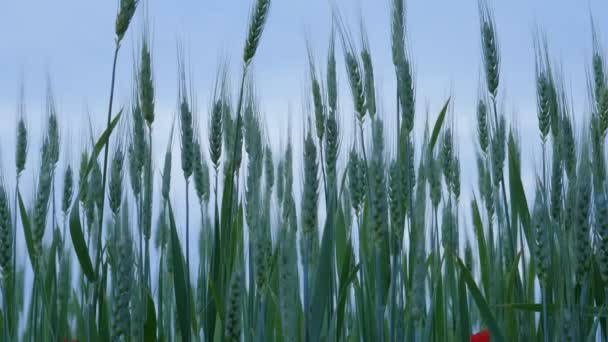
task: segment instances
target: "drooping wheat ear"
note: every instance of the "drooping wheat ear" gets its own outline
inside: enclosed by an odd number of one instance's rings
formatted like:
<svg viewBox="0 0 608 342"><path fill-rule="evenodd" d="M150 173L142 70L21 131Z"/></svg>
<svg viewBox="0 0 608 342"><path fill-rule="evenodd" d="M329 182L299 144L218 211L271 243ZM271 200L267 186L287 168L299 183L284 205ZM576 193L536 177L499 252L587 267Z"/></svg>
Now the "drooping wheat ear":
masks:
<svg viewBox="0 0 608 342"><path fill-rule="evenodd" d="M121 42L128 28L136 10L139 0L120 0L119 10L116 19L115 27L115 31L118 43Z"/></svg>
<svg viewBox="0 0 608 342"><path fill-rule="evenodd" d="M394 65L397 66L401 65L404 59L405 47L405 9L404 0L393 0L391 10L391 37L392 57Z"/></svg>
<svg viewBox="0 0 608 342"><path fill-rule="evenodd" d="M488 117L487 112L488 114L487 107L484 101L480 99L478 102L477 111L477 132L479 140L479 146L484 155L488 153L489 139Z"/></svg>
<svg viewBox="0 0 608 342"><path fill-rule="evenodd" d="M62 207L62 211L66 216L72 202L73 192L73 173L72 169L70 165L68 165L65 171L63 181L63 190Z"/></svg>
<svg viewBox="0 0 608 342"><path fill-rule="evenodd" d="M243 59L245 65L249 65L251 62L257 50L265 25L267 19L271 1L269 0L257 0L252 12L249 24L248 35L245 44Z"/></svg>
<svg viewBox="0 0 608 342"><path fill-rule="evenodd" d="M492 137L491 141L492 155L491 153L492 167L492 177L494 184L494 186L498 186L503 179L503 175L504 163L506 155L505 153L506 143L506 124L504 116L500 116L498 125L498 129L495 135Z"/></svg>
<svg viewBox="0 0 608 342"><path fill-rule="evenodd" d="M140 91L139 98L141 105L141 110L143 117L150 128L155 120L155 99L154 80L152 68L152 61L149 43L149 38L145 37L148 35L147 29L142 39L140 68L139 75L139 82L138 86Z"/></svg>
<svg viewBox="0 0 608 342"><path fill-rule="evenodd" d="M374 75L373 64L368 39L362 24L362 46L361 59L364 72L365 91L366 99L366 106L371 118L374 119L376 112L376 95Z"/></svg>
<svg viewBox="0 0 608 342"><path fill-rule="evenodd" d="M601 131L601 126L599 117L593 116L591 120L591 147L592 163L593 185L597 188L602 188L606 179L605 145L604 143L605 137Z"/></svg>
<svg viewBox="0 0 608 342"><path fill-rule="evenodd" d="M576 171L577 160L576 155L576 145L573 132L571 120L569 117L562 117L562 123L560 139L561 139L562 147L560 148L563 153L564 164L567 176L569 181L573 181L575 177Z"/></svg>
<svg viewBox="0 0 608 342"><path fill-rule="evenodd" d="M604 88L601 93L600 101L598 107L598 114L601 134L604 136L606 135L608 128L608 88Z"/></svg>
<svg viewBox="0 0 608 342"><path fill-rule="evenodd" d="M553 146L552 166L551 175L551 187L550 208L551 218L556 222L560 222L562 209L563 173L563 157L562 144L558 141L554 141Z"/></svg>
<svg viewBox="0 0 608 342"><path fill-rule="evenodd" d="M481 33L482 55L488 92L494 97L496 97L499 84L500 66L499 44L498 43L493 15L485 0L480 0L479 5L480 27Z"/></svg>
<svg viewBox="0 0 608 342"><path fill-rule="evenodd" d="M114 217L118 217L121 205L122 198L123 192L123 178L124 173L123 169L124 163L124 155L122 147L120 142L115 149L112 159L110 167L110 176L108 190L109 205Z"/></svg>
<svg viewBox="0 0 608 342"><path fill-rule="evenodd" d="M575 228L574 237L576 268L576 279L579 284L585 281L585 277L589 269L591 253L590 232L590 224L589 220L591 199L591 172L587 154L583 152L579 166L579 171L578 176L574 226ZM585 151L585 146L582 151Z"/></svg>
<svg viewBox="0 0 608 342"><path fill-rule="evenodd" d="M338 87L336 66L335 49L335 30L332 25L330 41L328 52L327 63L327 99L329 110L330 117L337 111L338 95Z"/></svg>
<svg viewBox="0 0 608 342"><path fill-rule="evenodd" d="M241 340L241 333L242 299L243 291L242 284L243 280L242 271L238 267L232 273L229 285L225 314L225 337L227 341L237 342Z"/></svg>
<svg viewBox="0 0 608 342"><path fill-rule="evenodd" d="M546 286L549 274L550 261L550 248L551 240L550 227L551 223L549 217L542 187L539 182L536 188L536 195L533 210L533 214L532 218L534 230L534 245L532 250L535 264L539 272L539 278L541 282L541 286Z"/></svg>
<svg viewBox="0 0 608 342"><path fill-rule="evenodd" d="M17 141L15 158L16 164L17 175L21 174L25 168L26 163L28 146L27 129L23 116L22 115L19 119L17 126Z"/></svg>
<svg viewBox="0 0 608 342"><path fill-rule="evenodd" d="M206 202L209 198L210 193L209 186L209 173L199 142L195 140L194 147L194 161L193 172L195 189L200 203Z"/></svg>
<svg viewBox="0 0 608 342"><path fill-rule="evenodd" d="M132 286L134 269L133 270L134 259L131 234L127 225L120 224L115 234L119 234L117 252L116 269L114 270L113 309L113 338L118 341L122 336L126 341L131 333L131 324L130 301L134 287L136 286ZM138 311L134 304L133 311ZM139 291L134 295L139 297Z"/></svg>
<svg viewBox="0 0 608 342"><path fill-rule="evenodd" d="M304 144L304 155L303 159L304 171L304 186L302 196L302 231L306 239L310 239L317 229L318 207L318 195L319 181L318 172L317 151L315 143L310 129L309 128Z"/></svg>
<svg viewBox="0 0 608 342"><path fill-rule="evenodd" d="M9 203L9 198L3 181L0 180L0 267L4 281L10 278L14 271L12 263L13 253L13 238L14 234L13 230L11 210Z"/></svg>
<svg viewBox="0 0 608 342"><path fill-rule="evenodd" d="M373 156L371 161L370 174L371 187L370 200L370 210L374 242L376 247L380 248L382 242L387 238L388 226L388 207L385 170L384 163L384 141L383 124L379 117L372 122L373 135L372 133L373 143Z"/></svg>
<svg viewBox="0 0 608 342"><path fill-rule="evenodd" d="M389 202L391 221L391 236L393 247L393 252L398 253L401 249L403 238L404 223L405 215L404 210L405 206L401 203L403 199L402 195L404 191L401 186L401 169L398 161L391 161L389 168Z"/></svg>
<svg viewBox="0 0 608 342"><path fill-rule="evenodd" d="M222 112L223 103L221 99L217 99L214 104L212 110L210 122L210 133L209 137L210 155L212 163L216 171L219 167L222 150L222 137L223 129L222 124L223 120L223 110Z"/></svg>
<svg viewBox="0 0 608 342"><path fill-rule="evenodd" d="M441 226L442 232L442 244L445 250L456 252L458 248L458 232L455 225L455 218L451 208L449 205L444 205L442 216L442 222Z"/></svg>

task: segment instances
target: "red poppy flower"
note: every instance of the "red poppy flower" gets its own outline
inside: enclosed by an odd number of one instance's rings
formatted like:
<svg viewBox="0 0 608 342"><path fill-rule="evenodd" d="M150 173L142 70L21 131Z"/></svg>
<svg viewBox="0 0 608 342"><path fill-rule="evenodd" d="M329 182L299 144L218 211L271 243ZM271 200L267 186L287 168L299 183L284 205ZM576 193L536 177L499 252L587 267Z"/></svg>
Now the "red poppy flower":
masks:
<svg viewBox="0 0 608 342"><path fill-rule="evenodd" d="M488 330L484 330L480 332L471 336L471 342L490 342L490 334Z"/></svg>

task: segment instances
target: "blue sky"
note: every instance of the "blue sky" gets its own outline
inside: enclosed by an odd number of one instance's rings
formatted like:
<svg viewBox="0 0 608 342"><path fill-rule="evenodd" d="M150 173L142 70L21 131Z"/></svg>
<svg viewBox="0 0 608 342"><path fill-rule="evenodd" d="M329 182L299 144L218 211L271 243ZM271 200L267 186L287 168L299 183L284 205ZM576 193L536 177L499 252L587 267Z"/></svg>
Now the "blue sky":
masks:
<svg viewBox="0 0 608 342"><path fill-rule="evenodd" d="M28 121L33 138L28 165L33 166L39 153L36 138L43 127L46 74L50 75L67 148L86 142L87 111L99 132L106 113L114 39L114 21L118 1L22 1L0 1L0 140L4 170L12 169L14 132L18 92L21 76L25 81ZM576 116L586 115L586 72L591 53L590 15L594 16L604 46L608 47L608 3L604 0L513 0L490 2L495 14L501 53L501 107L512 120L518 122L524 145L539 146L535 105L533 33L538 26L546 34L554 62L561 66ZM473 141L475 132L474 111L481 69L477 0L408 0L407 5L408 44L415 64L418 118L422 119L426 108L434 117L449 94L454 98L454 114L463 163L463 193L471 191L469 172L475 172ZM156 150L164 150L177 96L177 40L185 46L204 133L209 96L218 65L223 58L229 58L233 82L239 77L241 56L251 0L168 1L149 0L147 10L153 34L153 54L157 93ZM300 100L306 89L306 39L310 40L319 63L324 63L332 17L330 0L273 0L270 15L255 64L254 73L270 141L285 140L288 117L294 124L294 136L299 137L303 120ZM359 21L362 13L369 38L376 72L381 108L390 115L394 109L394 73L390 55L389 0L333 0L358 40ZM141 7L122 47L118 67L115 110L129 103L134 49L141 34L143 13ZM349 126L351 104L342 66L340 71L341 99L344 125ZM524 169L534 165L539 150L524 148ZM24 177L30 182L34 175L30 166ZM534 174L528 172L525 183L531 186ZM416 131L422 132L422 122L418 121ZM71 156L72 161L78 158L75 149Z"/></svg>

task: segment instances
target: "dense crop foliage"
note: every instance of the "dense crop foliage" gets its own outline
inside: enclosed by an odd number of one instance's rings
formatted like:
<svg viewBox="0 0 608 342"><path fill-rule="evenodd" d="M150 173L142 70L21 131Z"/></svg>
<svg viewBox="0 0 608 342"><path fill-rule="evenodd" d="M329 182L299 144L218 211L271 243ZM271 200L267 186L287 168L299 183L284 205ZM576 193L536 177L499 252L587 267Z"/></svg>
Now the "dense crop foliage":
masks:
<svg viewBox="0 0 608 342"><path fill-rule="evenodd" d="M605 147L608 128L608 92L604 53L594 28L589 76L589 113L572 113L567 89L542 34L535 38L535 78L539 138L542 154L539 170L521 170L521 145L515 127L501 110L502 99L500 31L486 2L478 4L482 82L471 121L476 122L476 153L478 177L470 202L461 200L461 160L450 99L441 99L443 107L432 124L416 127L415 51L409 51L404 0L392 0L390 18L391 51L397 89L394 108L379 105L372 50L363 26L360 41L355 39L336 11L326 60L320 65L309 47L304 125L289 128L303 130L300 155L291 140L279 147L270 144L251 72L257 51L263 48L263 30L272 11L271 0L256 0L251 9L235 97L225 66L220 67L208 112L198 113L184 56L179 48L178 107L164 155L152 154L155 125L155 77L150 34L145 26L135 61L131 105L118 111L113 108L114 84L121 43L138 9L138 0L121 0L115 23L115 49L105 130L80 151L78 165L64 154L52 91L47 99L45 128L40 149L31 149L24 103L19 108L15 150L16 188L9 188L6 176L0 178L0 341L55 341L74 338L84 341L448 341L468 341L473 333L487 329L493 341L582 341L608 338L608 190ZM36 168L33 198L26 203L19 185L25 168ZM525 193L522 172L536 175L535 193ZM338 73L343 72L350 92L339 94ZM27 250L16 249L16 230L22 230ZM27 262L33 271L32 288L24 287ZM175 197L170 186L183 180L186 191ZM341 110L339 97L352 102L353 113ZM176 220L174 207L184 207L185 219ZM207 137L199 133L199 122L209 123ZM341 130L352 124L354 132L348 140ZM201 221L191 220L192 210L200 212ZM171 173L173 164L181 166L182 174ZM172 154L174 138L181 153ZM384 124L393 115L395 127ZM425 134L418 140L415 131L423 129ZM301 180L301 192L292 185ZM191 231L200 238L191 242ZM344 70L337 68L342 57Z"/></svg>

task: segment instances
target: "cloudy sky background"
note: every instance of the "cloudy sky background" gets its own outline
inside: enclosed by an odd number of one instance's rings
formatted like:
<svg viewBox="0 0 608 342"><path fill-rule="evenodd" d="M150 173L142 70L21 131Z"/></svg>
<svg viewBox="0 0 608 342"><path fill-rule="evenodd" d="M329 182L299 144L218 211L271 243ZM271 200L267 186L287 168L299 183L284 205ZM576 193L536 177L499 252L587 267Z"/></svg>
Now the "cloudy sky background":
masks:
<svg viewBox="0 0 608 342"><path fill-rule="evenodd" d="M44 127L46 78L50 78L60 118L64 146L70 162L76 166L82 145L88 142L88 119L90 115L96 135L100 133L106 117L114 42L114 22L118 1L22 1L0 1L0 159L7 183L12 184L14 177L14 139L19 87L23 79L31 144L26 173L23 177L25 199L31 198L39 154L39 138ZM540 147L537 129L534 69L533 35L538 26L546 34L554 62L561 67L576 117L587 115L587 74L591 53L591 15L593 15L604 46L608 46L608 3L603 0L513 0L490 2L494 9L501 51L500 107L512 121L518 123L524 147L523 162L526 187L531 188ZM477 0L409 0L407 4L408 45L415 64L417 100L417 134L421 135L427 108L432 121L448 96L453 98L453 111L462 161L463 195L468 196L475 184L475 105L480 82L481 62ZM149 0L147 10L152 31L157 117L155 128L156 165L160 166L177 97L177 41L184 45L199 114L202 134L206 133L207 114L216 70L221 61L228 59L235 90L240 73L242 51L251 0L164 1ZM291 121L297 161L304 118L301 99L306 90L306 38L310 41L319 65L324 66L332 19L332 0L274 0L254 66L255 83L266 120L266 131L276 155L287 139L287 125ZM333 0L358 42L361 16L368 34L374 62L380 107L390 125L394 116L394 74L390 52L390 0ZM118 66L114 112L130 102L134 53L142 31L142 14L141 8L121 48ZM344 131L342 155L351 142L348 132L352 122L352 107L342 64L342 53L338 48L342 121ZM175 159L173 195L180 200L183 186L179 161ZM296 162L296 192L300 187L299 166Z"/></svg>

